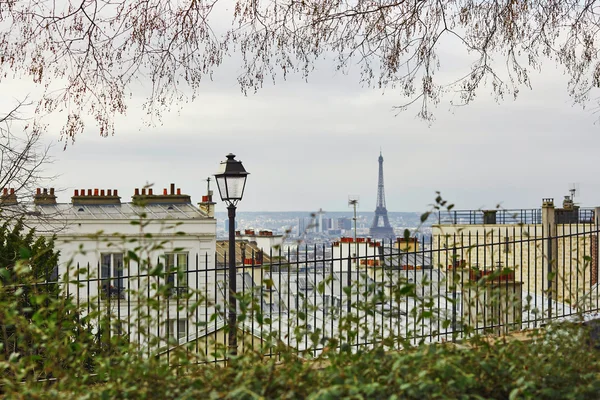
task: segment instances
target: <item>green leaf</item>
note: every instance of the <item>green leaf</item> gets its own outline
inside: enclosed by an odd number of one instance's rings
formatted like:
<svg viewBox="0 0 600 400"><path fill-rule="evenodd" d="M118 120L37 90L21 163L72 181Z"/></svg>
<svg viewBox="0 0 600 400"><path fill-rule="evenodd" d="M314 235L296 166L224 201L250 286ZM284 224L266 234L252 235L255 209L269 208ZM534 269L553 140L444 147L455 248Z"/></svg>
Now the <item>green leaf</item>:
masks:
<svg viewBox="0 0 600 400"><path fill-rule="evenodd" d="M31 250L26 247L20 247L19 250L20 258L23 259L27 259L31 258Z"/></svg>

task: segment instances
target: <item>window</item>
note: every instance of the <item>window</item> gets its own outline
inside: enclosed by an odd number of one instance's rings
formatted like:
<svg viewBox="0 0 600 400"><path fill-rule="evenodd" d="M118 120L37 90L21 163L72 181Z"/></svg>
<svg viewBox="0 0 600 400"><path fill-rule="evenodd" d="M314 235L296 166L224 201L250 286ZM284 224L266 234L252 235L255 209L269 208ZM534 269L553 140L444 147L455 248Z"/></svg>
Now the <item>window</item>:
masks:
<svg viewBox="0 0 600 400"><path fill-rule="evenodd" d="M168 319L167 322L167 334L170 339L179 339L183 338L187 336L187 319Z"/></svg>
<svg viewBox="0 0 600 400"><path fill-rule="evenodd" d="M188 264L188 253L166 253L165 256L165 262L166 270L169 274L167 278L168 283L172 284L175 287L183 287L187 286Z"/></svg>
<svg viewBox="0 0 600 400"><path fill-rule="evenodd" d="M123 253L101 253L101 261L100 276L102 284L102 289L105 295L121 297L124 289L123 268Z"/></svg>

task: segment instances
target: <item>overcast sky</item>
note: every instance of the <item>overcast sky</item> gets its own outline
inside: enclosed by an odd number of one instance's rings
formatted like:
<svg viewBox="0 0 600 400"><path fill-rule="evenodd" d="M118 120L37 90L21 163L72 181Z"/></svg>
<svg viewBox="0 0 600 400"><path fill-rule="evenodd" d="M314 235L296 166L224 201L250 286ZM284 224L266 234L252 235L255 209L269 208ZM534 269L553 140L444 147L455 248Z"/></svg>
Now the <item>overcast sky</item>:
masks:
<svg viewBox="0 0 600 400"><path fill-rule="evenodd" d="M322 62L306 84L298 76L272 86L269 82L257 94L242 95L236 82L236 69L227 67L215 74L214 82L206 82L195 102L183 105L181 111L166 114L161 124L148 128L139 97L131 99L128 115L117 119L115 136L102 138L92 126L64 151L57 130L51 129L43 140L56 144L51 152L56 161L46 169L48 173L59 175L51 185L66 191L59 193L59 201L69 201L74 189L87 188L118 189L124 201L129 200L134 189L150 182L158 192L173 182L197 202L205 192L206 180L230 151L236 154L250 173L244 198L237 208L241 211L278 211L347 210L347 195L360 195L360 210L375 210L379 150L383 152L387 208L391 211L425 211L438 190L459 209L495 207L498 203L507 208L540 207L542 197L554 197L558 201L568 193L569 184L578 182L581 190L577 201L586 206L600 205L600 184L595 167L600 143L599 115L572 104L566 90L567 78L552 67L532 77L533 91L523 90L516 101L507 100L497 103L484 91L471 106L450 110L446 102L436 109L436 120L431 126L415 117L418 109L412 108L397 115L392 107L405 101L393 90L382 91L360 87L357 75L350 71L347 75L335 72L330 64ZM26 82L5 82L0 85L0 92L13 94L13 98L35 93Z"/></svg>

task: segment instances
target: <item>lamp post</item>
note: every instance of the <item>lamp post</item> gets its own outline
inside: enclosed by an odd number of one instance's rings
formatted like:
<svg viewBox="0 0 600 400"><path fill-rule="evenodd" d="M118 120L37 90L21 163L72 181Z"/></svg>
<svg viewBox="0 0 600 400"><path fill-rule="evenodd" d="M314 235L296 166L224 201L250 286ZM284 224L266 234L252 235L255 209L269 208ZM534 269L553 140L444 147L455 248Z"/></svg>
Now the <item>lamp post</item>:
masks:
<svg viewBox="0 0 600 400"><path fill-rule="evenodd" d="M219 171L214 175L216 179L217 185L221 199L227 204L229 223L229 262L228 266L229 280L229 311L228 322L229 328L228 339L230 355L237 355L237 336L236 293L237 289L236 274L235 239L235 227L236 205L242 198L248 173L244 168L241 161L235 160L235 155L230 153L226 156L228 160L221 162Z"/></svg>

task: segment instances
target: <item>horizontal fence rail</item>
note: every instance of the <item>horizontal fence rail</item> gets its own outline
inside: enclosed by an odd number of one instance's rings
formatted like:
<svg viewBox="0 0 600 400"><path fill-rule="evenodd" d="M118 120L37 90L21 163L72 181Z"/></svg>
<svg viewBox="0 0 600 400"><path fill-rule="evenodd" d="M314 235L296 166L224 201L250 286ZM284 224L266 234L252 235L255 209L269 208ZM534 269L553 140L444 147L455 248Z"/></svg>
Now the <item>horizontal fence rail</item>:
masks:
<svg viewBox="0 0 600 400"><path fill-rule="evenodd" d="M542 224L542 209L494 209L492 210L460 210L438 211L438 224L478 225L487 224ZM556 210L557 223L563 224L576 223L594 223L594 209L586 208L575 208L571 210Z"/></svg>
<svg viewBox="0 0 600 400"><path fill-rule="evenodd" d="M328 246L312 246L291 250L275 249L245 252L236 258L237 288L238 351L261 351L266 357L277 357L282 346L304 357L315 357L332 348L370 348L384 343L388 349L426 342L459 340L475 333L496 334L544 326L552 321L581 318L598 311L598 228L594 225L577 223L545 228L540 224L467 230L452 226L435 230L427 241L340 241ZM79 318L86 321L98 339L113 347L117 337L131 344L146 356L164 358L170 362L176 353L198 363L219 363L227 360L227 318L229 293L228 254L190 254L183 252L142 260L114 252L93 264L73 262L60 267L57 275L33 284L24 284L27 293L48 289L75 302ZM3 291L17 291L19 285L3 287Z"/></svg>

